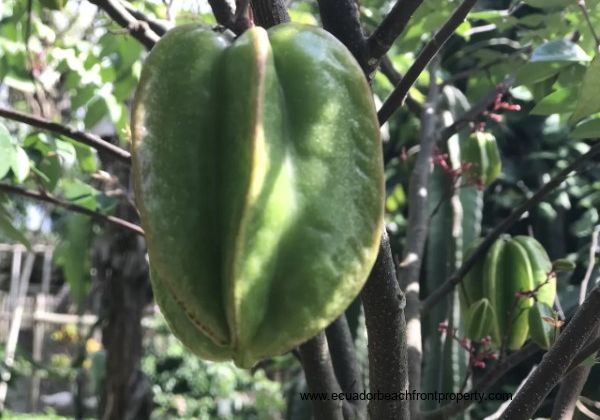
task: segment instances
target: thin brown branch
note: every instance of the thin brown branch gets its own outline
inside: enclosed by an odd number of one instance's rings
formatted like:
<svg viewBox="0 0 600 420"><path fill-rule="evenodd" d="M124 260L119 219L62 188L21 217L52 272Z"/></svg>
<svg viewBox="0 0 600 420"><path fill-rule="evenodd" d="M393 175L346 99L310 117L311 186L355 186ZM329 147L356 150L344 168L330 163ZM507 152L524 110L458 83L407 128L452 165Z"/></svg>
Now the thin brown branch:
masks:
<svg viewBox="0 0 600 420"><path fill-rule="evenodd" d="M596 254L598 247L600 232L600 225L595 227L595 228L591 236L591 241L589 249L588 260L588 265L584 276L580 286L579 303L581 305L585 299L586 294L587 296L588 287L594 268L596 264Z"/></svg>
<svg viewBox="0 0 600 420"><path fill-rule="evenodd" d="M38 192L27 190L23 188L11 185L0 183L0 191L30 198L39 201L51 204L55 206L63 208L67 210L89 216L96 220L114 225L123 228L139 235L144 235L143 229L139 226L123 219L103 214L99 212L77 204L61 200L45 192Z"/></svg>
<svg viewBox="0 0 600 420"><path fill-rule="evenodd" d="M495 101L498 95L500 95L506 92L514 82L514 76L510 76L502 82L498 84L495 88L482 98L479 102L474 105L450 125L442 130L440 137L440 143L445 143L448 139L471 123L481 118L483 114Z"/></svg>
<svg viewBox="0 0 600 420"><path fill-rule="evenodd" d="M326 330L327 343L330 350L334 371L342 392L350 394L362 392L364 389L353 340L345 314L341 314ZM344 400L343 413L345 418L358 419L366 419L366 401L357 399L355 400Z"/></svg>
<svg viewBox="0 0 600 420"><path fill-rule="evenodd" d="M562 381L554 403L551 419L556 420L569 419L573 417L577 401L589 376L591 370L591 366L581 365L577 365L568 372ZM591 242L589 250L589 257L586 272L580 286L579 305L583 303L587 294L588 285L592 275L596 260L595 256L598 245L598 241L600 233L600 226L597 226L592 233ZM596 327L596 330L592 336L592 341L600 336L600 329Z"/></svg>
<svg viewBox="0 0 600 420"><path fill-rule="evenodd" d="M393 64L387 55L385 55L381 58L380 65L380 70L393 85L397 85L402 80L402 75L394 68ZM407 106L410 111L414 114L420 117L422 113L423 109L422 105L417 101L409 94L407 94L406 101Z"/></svg>
<svg viewBox="0 0 600 420"><path fill-rule="evenodd" d="M381 124L385 123L393 113L398 108L403 104L410 89L431 60L438 52L454 32L458 26L462 23L471 9L475 4L477 0L464 0L423 49L417 57L393 92L385 101L378 113L378 117Z"/></svg>
<svg viewBox="0 0 600 420"><path fill-rule="evenodd" d="M546 397L564 375L578 352L583 349L588 339L596 330L600 323L600 287L596 287L591 292L549 350L544 356L538 367L524 385L521 391L514 398L502 416L503 419L518 420L529 420Z"/></svg>
<svg viewBox="0 0 600 420"><path fill-rule="evenodd" d="M541 350L535 343L529 343L517 351L512 353L500 362L496 364L490 369L475 383L471 389L464 392L469 393L475 392L482 393L487 391L492 387L508 372ZM473 400L463 400L447 404L433 411L422 413L423 420L445 420L453 417L465 411L471 405L476 401Z"/></svg>
<svg viewBox="0 0 600 420"><path fill-rule="evenodd" d="M372 68L376 67L376 63L384 56L391 47L396 39L405 29L410 19L417 8L422 4L423 0L398 0L385 18L368 39L368 43L371 67Z"/></svg>
<svg viewBox="0 0 600 420"><path fill-rule="evenodd" d="M518 207L489 233L468 259L466 259L458 270L439 287L430 294L422 303L421 312L425 313L436 304L459 283L466 274L474 265L487 251L500 235L512 227L520 218L524 213L532 209L544 199L549 194L553 191L573 172L578 170L587 162L596 156L600 154L600 142L596 142L588 152L575 159L572 163L562 170L532 196Z"/></svg>
<svg viewBox="0 0 600 420"><path fill-rule="evenodd" d="M300 346L299 351L300 357L309 391L313 393L322 393L326 394L326 399L313 398L313 413L316 420L343 420L342 405L342 400L331 398L332 393L341 393L341 388L337 381L329 352L325 334L322 332Z"/></svg>
<svg viewBox="0 0 600 420"><path fill-rule="evenodd" d="M320 14L324 29L330 32L344 44L349 49L360 65L367 76L369 75L374 68L368 65L368 56L367 41L364 35L359 19L359 12L357 4L354 0L318 0Z"/></svg>
<svg viewBox="0 0 600 420"><path fill-rule="evenodd" d="M39 117L6 108L0 106L0 116L12 120L20 122L60 135L62 135L80 143L87 145L101 152L108 154L129 164L131 157L129 152L114 145L93 134L85 132Z"/></svg>
<svg viewBox="0 0 600 420"><path fill-rule="evenodd" d="M160 37L154 32L146 21L136 19L127 9L124 5L117 0L89 0L90 2L106 12L108 16L120 26L125 29L137 40L149 50L153 47Z"/></svg>
<svg viewBox="0 0 600 420"><path fill-rule="evenodd" d="M407 351L409 382L411 389L421 389L422 338L421 333L420 300L419 295L420 273L427 236L429 221L427 212L429 199L428 188L432 166L431 161L437 137L437 121L436 112L438 101L439 89L432 75L428 94L421 120L421 127L420 149L410 178L409 189L409 212L407 225L406 242L404 249L403 261L399 264L398 271L399 282L406 295ZM418 399L410 402L411 419L417 418L419 411ZM431 74L435 73L435 60L430 67Z"/></svg>
<svg viewBox="0 0 600 420"><path fill-rule="evenodd" d="M405 297L396 279L396 275L387 233L384 230L377 259L361 295L363 304L368 337L369 370L370 386L371 392L385 392L402 393L408 389L406 323L404 315ZM397 419L401 420L409 418L409 406L407 402L402 400L394 400L374 399L369 402L368 411L371 419Z"/></svg>
<svg viewBox="0 0 600 420"><path fill-rule="evenodd" d="M599 48L600 50L600 38L598 34L596 32L595 27L590 18L588 10L584 0L578 0L578 6L584 16L585 19L589 29L595 41L597 51Z"/></svg>

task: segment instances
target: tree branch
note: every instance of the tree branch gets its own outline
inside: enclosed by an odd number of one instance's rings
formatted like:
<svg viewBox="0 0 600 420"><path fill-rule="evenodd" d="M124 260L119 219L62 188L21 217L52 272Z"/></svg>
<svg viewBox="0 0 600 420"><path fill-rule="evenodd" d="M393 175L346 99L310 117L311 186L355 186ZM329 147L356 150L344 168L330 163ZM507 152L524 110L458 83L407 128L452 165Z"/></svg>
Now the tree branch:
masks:
<svg viewBox="0 0 600 420"><path fill-rule="evenodd" d="M508 372L538 352L541 349L531 341L519 350L509 355L486 372L480 380L469 390L464 392L469 393L473 392L482 393L486 392L492 387ZM433 411L422 413L423 420L445 420L453 417L464 411L476 401L463 399L461 401L449 403Z"/></svg>
<svg viewBox="0 0 600 420"><path fill-rule="evenodd" d="M368 53L367 42L360 24L359 17L359 12L357 4L354 0L318 0L320 14L324 29L331 33L343 43L350 51L356 59L368 77L371 72L376 66L369 66L368 61Z"/></svg>
<svg viewBox="0 0 600 420"><path fill-rule="evenodd" d="M570 419L573 417L577 401L587 380L591 370L590 366L579 365L570 370L561 382L560 388L555 400L552 413L551 420ZM589 280L590 280L595 266L595 257L600 231L600 226L597 226L592 233L587 270L580 285L579 306L584 302L587 292ZM591 338L599 338L600 329L598 327Z"/></svg>
<svg viewBox="0 0 600 420"><path fill-rule="evenodd" d="M342 391L346 393L361 393L364 389L363 384L352 337L345 314L341 314L326 330L327 341L330 352L335 374ZM358 419L362 419L366 418L366 402L362 400L358 399L349 401L344 400L343 410L344 414L344 418Z"/></svg>
<svg viewBox="0 0 600 420"><path fill-rule="evenodd" d="M151 30L155 32L161 38L169 29L158 21L147 16L143 13L134 8L131 4L125 2L121 2L124 8L135 18L140 21L146 22L149 26Z"/></svg>
<svg viewBox="0 0 600 420"><path fill-rule="evenodd" d="M588 257L588 265L584 276L580 285L579 304L580 305L584 302L587 294L589 282L592 276L594 268L596 264L596 254L598 247L600 232L600 225L596 225L591 236L591 240Z"/></svg>
<svg viewBox="0 0 600 420"><path fill-rule="evenodd" d="M384 56L391 47L396 39L405 29L410 19L417 8L422 4L423 0L398 0L385 18L368 39L368 44L370 59L372 64L372 68L376 67L376 63Z"/></svg>
<svg viewBox="0 0 600 420"><path fill-rule="evenodd" d="M100 221L115 225L130 231L139 235L144 235L143 229L139 226L123 219L103 214L85 207L76 204L61 200L47 193L40 193L23 189L23 188L6 184L0 182L0 191L23 196L54 205L68 210L74 212L86 215Z"/></svg>
<svg viewBox="0 0 600 420"><path fill-rule="evenodd" d="M149 50L151 49L160 37L151 29L149 23L137 19L129 12L125 6L118 1L108 0L88 0L107 13L109 17L113 20L120 26L127 30L131 35Z"/></svg>
<svg viewBox="0 0 600 420"><path fill-rule="evenodd" d="M12 120L20 122L55 133L55 134L62 135L78 142L89 146L99 151L110 155L129 164L131 157L129 152L114 145L93 134L77 130L73 128L39 117L2 107L0 107L0 116Z"/></svg>
<svg viewBox="0 0 600 420"><path fill-rule="evenodd" d="M481 393L485 392L495 385L505 374L541 350L534 342L530 342L519 350L509 355L490 369L484 375L467 393L473 392L477 392ZM432 411L422 413L424 420L444 420L450 418L459 414L466 410L475 401L469 401L463 400L457 403L451 403ZM600 336L597 339L587 344L577 355L571 363L569 370L577 366L590 356L600 350Z"/></svg>
<svg viewBox="0 0 600 420"><path fill-rule="evenodd" d="M421 310L422 314L426 313L430 308L436 304L460 282L464 276L485 253L500 235L512 227L520 218L525 213L533 208L555 189L574 171L576 171L589 160L600 154L600 142L596 142L588 152L574 160L571 164L561 171L533 195L518 207L489 233L468 259L466 259L458 270L439 287L430 294L422 303Z"/></svg>
<svg viewBox="0 0 600 420"><path fill-rule="evenodd" d="M494 89L482 98L479 102L474 105L450 125L442 130L440 137L440 143L445 143L448 139L471 123L479 119L482 115L495 101L498 95L506 92L514 82L515 78L514 76L510 76L502 82L497 85Z"/></svg>
<svg viewBox="0 0 600 420"><path fill-rule="evenodd" d="M586 342L600 324L600 285L592 290L585 301L558 337L554 344L544 356L538 367L533 373L520 392L514 398L502 416L503 419L520 420L526 420L532 417L539 406L548 394L565 374L576 354L585 346Z"/></svg>
<svg viewBox="0 0 600 420"><path fill-rule="evenodd" d="M371 392L405 392L408 388L406 325L404 315L405 297L397 281L388 236L384 230L377 259L361 295L364 308L365 318L368 335L369 370ZM370 401L368 408L370 419L409 419L409 407L406 401L375 399Z"/></svg>
<svg viewBox="0 0 600 420"><path fill-rule="evenodd" d="M588 358L596 353L600 352L600 336L596 336L596 338L588 343L576 356L573 360L570 366L568 372L574 369L582 363Z"/></svg>
<svg viewBox="0 0 600 420"><path fill-rule="evenodd" d="M313 393L323 393L327 394L325 399L314 398L312 402L313 404L313 412L316 420L332 420L343 419L342 410L342 400L335 400L331 398L331 393L340 393L341 389L338 383L335 375L326 340L325 334L322 332L317 335L303 344L299 346L300 359L304 370L308 388Z"/></svg>
<svg viewBox="0 0 600 420"><path fill-rule="evenodd" d="M397 85L402 79L402 75L394 68L393 64L387 55L385 55L381 58L380 65L380 70L388 79L393 85ZM423 111L422 105L417 101L409 94L407 94L406 101L407 106L410 111L414 114L420 117Z"/></svg>
<svg viewBox="0 0 600 420"><path fill-rule="evenodd" d="M226 0L208 0L210 6L212 10L216 20L219 24L227 28L232 27L234 20L234 14L233 10Z"/></svg>
<svg viewBox="0 0 600 420"><path fill-rule="evenodd" d="M278 24L289 22L290 20L284 0L251 0L251 6L254 18L256 24L265 28L269 28Z"/></svg>
<svg viewBox="0 0 600 420"><path fill-rule="evenodd" d="M361 295L365 316L368 338L370 388L372 392L399 392L408 389L406 349L406 325L404 317L404 296L397 281L387 233L384 230L377 259ZM360 25L356 4L350 0L337 1L327 0L319 0L319 7L321 16L325 29L341 40L353 54L365 72L367 79L366 42ZM408 405L402 401L373 400L368 404L369 417L375 419L384 418L407 419L409 415Z"/></svg>
<svg viewBox="0 0 600 420"><path fill-rule="evenodd" d="M437 53L463 21L477 0L464 0L453 13L450 17L428 43L417 57L400 82L395 89L383 104L378 113L378 117L381 124L385 123L396 109L403 104L409 90L426 67L431 60Z"/></svg>
<svg viewBox="0 0 600 420"><path fill-rule="evenodd" d="M421 127L420 149L410 178L409 189L409 212L407 224L406 243L403 259L399 266L398 276L401 287L406 292L407 352L409 383L411 389L421 389L422 342L419 293L420 289L420 274L429 221L428 208L428 190L430 174L432 169L431 159L436 142L437 134L437 120L436 113L439 91L437 84L432 74L427 101L425 104L421 120ZM418 400L410 401L411 419L416 419L420 410ZM437 73L433 69L435 62L432 62L431 74Z"/></svg>
<svg viewBox="0 0 600 420"><path fill-rule="evenodd" d="M591 34L595 41L597 51L599 48L600 50L600 38L596 32L595 27L593 23L590 18L588 10L584 0L578 0L577 2L579 8L584 16L585 19Z"/></svg>
<svg viewBox="0 0 600 420"><path fill-rule="evenodd" d="M566 374L561 383L558 394L555 399L552 411L551 420L568 420L573 419L577 402L583 388L588 378L591 368L590 366L585 366L581 365L576 367Z"/></svg>

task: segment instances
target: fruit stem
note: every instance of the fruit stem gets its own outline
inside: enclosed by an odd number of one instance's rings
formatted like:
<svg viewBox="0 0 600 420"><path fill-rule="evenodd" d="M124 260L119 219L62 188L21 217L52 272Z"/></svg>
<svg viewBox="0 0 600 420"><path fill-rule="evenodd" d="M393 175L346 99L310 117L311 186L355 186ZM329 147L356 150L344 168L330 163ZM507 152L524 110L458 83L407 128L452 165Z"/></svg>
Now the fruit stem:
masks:
<svg viewBox="0 0 600 420"><path fill-rule="evenodd" d="M232 28L235 33L239 35L246 31L246 30L255 26L252 11L250 7L250 0L236 0L236 9L233 22Z"/></svg>

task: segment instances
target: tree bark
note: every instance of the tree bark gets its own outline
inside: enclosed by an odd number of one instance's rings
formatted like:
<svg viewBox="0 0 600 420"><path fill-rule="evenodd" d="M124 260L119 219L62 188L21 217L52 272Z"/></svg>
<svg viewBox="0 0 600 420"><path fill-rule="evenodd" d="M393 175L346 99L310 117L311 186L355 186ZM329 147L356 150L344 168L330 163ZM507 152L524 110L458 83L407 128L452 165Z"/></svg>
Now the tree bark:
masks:
<svg viewBox="0 0 600 420"><path fill-rule="evenodd" d="M289 22L290 18L285 4L282 0L251 0L252 13L256 24L265 28L269 28L281 23Z"/></svg>
<svg viewBox="0 0 600 420"><path fill-rule="evenodd" d="M107 420L119 420L146 419L150 417L152 402L149 383L140 369L140 361L143 354L142 349L143 332L141 322L144 307L149 303L151 294L149 285L147 264L145 256L145 246L142 238L125 230L110 225L95 243L94 263L102 290L102 308L99 316L103 319L102 328L102 341L107 353L104 393L101 398L100 411L100 418ZM116 213L124 217L135 218L134 209L125 200L121 200ZM126 169L121 166L118 171L115 167L112 173L120 173L122 179L127 179Z"/></svg>
<svg viewBox="0 0 600 420"><path fill-rule="evenodd" d="M378 257L361 295L364 308L368 339L370 393L403 393L408 390L406 324L404 311L405 307L405 296L398 284L387 233L384 231ZM399 399L393 400L383 397L371 400L368 406L369 417L373 419L409 419L409 402Z"/></svg>

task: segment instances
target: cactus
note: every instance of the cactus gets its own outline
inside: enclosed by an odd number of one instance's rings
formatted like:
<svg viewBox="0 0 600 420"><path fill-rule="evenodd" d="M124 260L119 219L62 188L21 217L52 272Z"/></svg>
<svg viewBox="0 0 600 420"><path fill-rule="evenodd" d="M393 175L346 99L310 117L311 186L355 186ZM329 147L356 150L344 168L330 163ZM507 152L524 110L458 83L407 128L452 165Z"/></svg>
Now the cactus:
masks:
<svg viewBox="0 0 600 420"><path fill-rule="evenodd" d="M454 180L438 164L434 168L429 187L429 212L437 211L430 222L426 249L425 282L427 290L434 290L461 265L463 258L463 248L470 245L479 235L482 209L481 192L474 186L454 190ZM424 352L429 356L424 360L423 385L424 391L455 392L462 386L466 372L468 356L450 334L439 334L438 323L447 320L449 332L455 330L462 336L461 315L458 290L431 310L423 328ZM445 125L451 124L455 118L463 114L470 107L461 92L454 88L447 86L443 92L449 111L444 113ZM458 171L461 166L460 145L468 136L464 131L449 140L445 149L439 152L447 154L451 168ZM424 402L424 408L431 409L435 408L434 402Z"/></svg>

